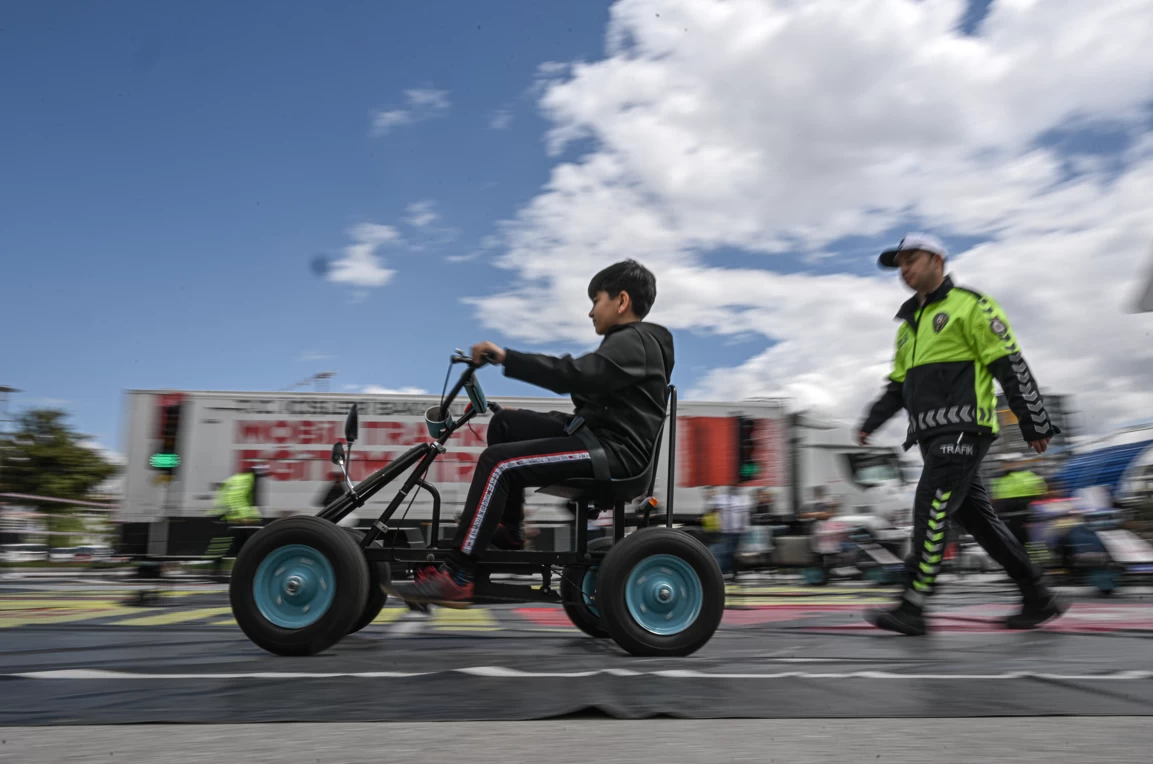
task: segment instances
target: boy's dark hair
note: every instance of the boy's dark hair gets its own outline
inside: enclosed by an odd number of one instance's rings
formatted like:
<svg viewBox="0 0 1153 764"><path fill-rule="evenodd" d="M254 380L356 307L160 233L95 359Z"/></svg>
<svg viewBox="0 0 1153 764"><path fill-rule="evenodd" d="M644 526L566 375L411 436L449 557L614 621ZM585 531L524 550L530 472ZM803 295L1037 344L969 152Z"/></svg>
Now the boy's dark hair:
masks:
<svg viewBox="0 0 1153 764"><path fill-rule="evenodd" d="M656 299L656 281L654 275L646 268L631 258L607 267L595 275L589 283L588 295L591 300L601 291L605 291L611 298L615 298L623 291L629 293L632 310L638 319L642 319L649 313Z"/></svg>

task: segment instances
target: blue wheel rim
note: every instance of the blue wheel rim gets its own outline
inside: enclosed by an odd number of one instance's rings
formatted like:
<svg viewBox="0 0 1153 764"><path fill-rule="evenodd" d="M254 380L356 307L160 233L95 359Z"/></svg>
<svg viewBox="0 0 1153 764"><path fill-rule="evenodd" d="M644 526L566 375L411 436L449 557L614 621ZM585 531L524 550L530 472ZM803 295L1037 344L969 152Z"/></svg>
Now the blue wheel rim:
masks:
<svg viewBox="0 0 1153 764"><path fill-rule="evenodd" d="M284 629L302 629L316 622L327 612L335 598L335 575L331 564L321 552L309 545L293 544L274 549L258 566L253 582L253 593L258 610L270 622Z"/></svg>
<svg viewBox="0 0 1153 764"><path fill-rule="evenodd" d="M600 614L595 604L596 583L597 575L597 567L595 566L587 570L582 580L582 584L581 588L583 601L586 608L591 614L599 618Z"/></svg>
<svg viewBox="0 0 1153 764"><path fill-rule="evenodd" d="M664 636L679 634L691 626L699 616L703 600L703 587L697 573L685 560L672 555L660 554L644 558L634 566L625 584L625 598L629 614L640 627L653 634Z"/></svg>

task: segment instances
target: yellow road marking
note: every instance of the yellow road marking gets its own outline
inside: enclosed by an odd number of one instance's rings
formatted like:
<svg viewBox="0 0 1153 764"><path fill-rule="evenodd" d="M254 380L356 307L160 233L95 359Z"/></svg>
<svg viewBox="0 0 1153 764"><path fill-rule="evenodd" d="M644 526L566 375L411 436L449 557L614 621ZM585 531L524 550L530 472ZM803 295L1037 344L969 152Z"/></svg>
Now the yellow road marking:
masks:
<svg viewBox="0 0 1153 764"><path fill-rule="evenodd" d="M383 608L372 623L375 624L389 624L401 618L408 610L408 608Z"/></svg>
<svg viewBox="0 0 1153 764"><path fill-rule="evenodd" d="M166 612L148 616L120 621L110 624L116 626L148 626L165 625L209 618L232 612L231 607L218 607L192 610L182 610Z"/></svg>
<svg viewBox="0 0 1153 764"><path fill-rule="evenodd" d="M62 613L58 611L44 614L23 613L16 615L0 617L0 629L32 625L43 625L67 623L124 615L140 611L137 609L119 605L108 605Z"/></svg>
<svg viewBox="0 0 1153 764"><path fill-rule="evenodd" d="M802 599L793 597L784 598L762 597L744 597L728 595L725 601L726 606L777 606L800 607L813 606L871 604L882 604L894 602L892 597L874 597L854 598L850 600L846 598L806 598Z"/></svg>
<svg viewBox="0 0 1153 764"><path fill-rule="evenodd" d="M26 600L18 602L0 601L0 611L7 612L12 611L19 612L23 611L89 609L96 607L111 607L121 603L113 600L101 599L40 599L36 600Z"/></svg>
<svg viewBox="0 0 1153 764"><path fill-rule="evenodd" d="M442 630L465 631L493 631L501 628L489 611L477 609L465 609L437 608L433 610L432 623L434 628Z"/></svg>
<svg viewBox="0 0 1153 764"><path fill-rule="evenodd" d="M782 596L795 595L811 595L819 589L813 586L795 587L778 587L766 586L750 587L728 584L726 588L726 593L753 595L778 595ZM892 593L893 588L873 587L863 587L859 588L826 590L825 596L848 597L864 594Z"/></svg>

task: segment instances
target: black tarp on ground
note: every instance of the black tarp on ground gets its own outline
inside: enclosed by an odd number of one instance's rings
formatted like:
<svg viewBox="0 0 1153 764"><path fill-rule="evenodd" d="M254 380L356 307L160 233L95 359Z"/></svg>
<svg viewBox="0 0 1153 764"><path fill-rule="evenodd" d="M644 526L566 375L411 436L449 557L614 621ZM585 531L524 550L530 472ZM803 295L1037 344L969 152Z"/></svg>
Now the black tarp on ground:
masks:
<svg viewBox="0 0 1153 764"><path fill-rule="evenodd" d="M308 658L281 658L262 653L233 629L192 627L138 630L105 626L15 628L4 633L0 664L0 723L8 725L204 722L541 719L595 709L616 717L946 717L1019 715L1153 715L1153 633L1147 631L1076 633L945 632L914 639L872 631L833 631L846 621L836 617L721 630L704 650L687 659L636 659L623 654L613 643L562 634L505 632L400 636L381 628L350 637L325 654ZM119 672L91 678L52 678L67 670ZM321 674L427 672L421 676L325 676ZM260 678L261 673L299 673L307 676Z"/></svg>

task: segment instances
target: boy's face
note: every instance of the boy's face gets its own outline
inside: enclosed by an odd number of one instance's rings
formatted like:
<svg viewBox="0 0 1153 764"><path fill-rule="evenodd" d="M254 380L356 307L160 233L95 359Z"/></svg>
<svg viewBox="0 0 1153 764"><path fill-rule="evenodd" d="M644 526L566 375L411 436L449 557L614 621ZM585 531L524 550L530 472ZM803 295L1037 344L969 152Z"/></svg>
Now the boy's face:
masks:
<svg viewBox="0 0 1153 764"><path fill-rule="evenodd" d="M640 319L633 315L633 299L623 290L615 297L611 297L602 289L593 299L593 307L588 312L588 317L593 319L593 326L598 334L603 334L619 324L627 324Z"/></svg>
<svg viewBox="0 0 1153 764"><path fill-rule="evenodd" d="M596 334L602 335L611 328L619 323L626 314L631 314L628 292L622 291L615 297L610 297L607 292L602 290L595 295L592 307L588 315L592 320Z"/></svg>

